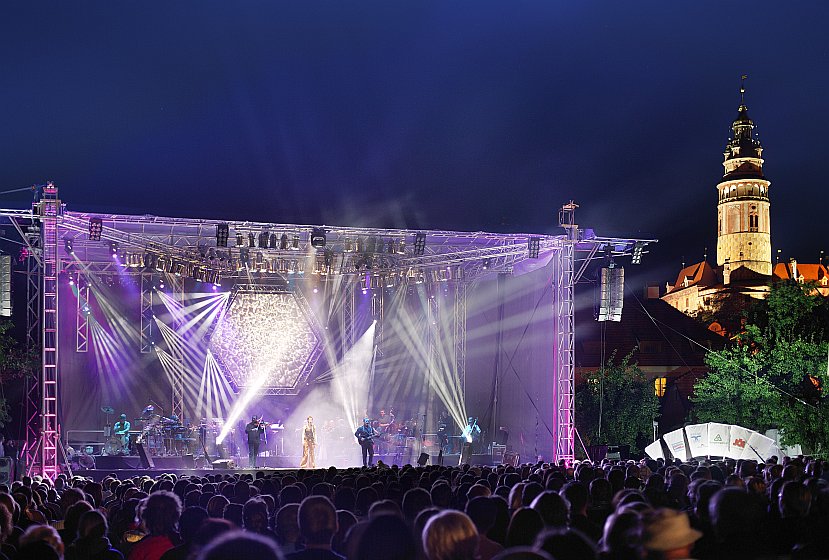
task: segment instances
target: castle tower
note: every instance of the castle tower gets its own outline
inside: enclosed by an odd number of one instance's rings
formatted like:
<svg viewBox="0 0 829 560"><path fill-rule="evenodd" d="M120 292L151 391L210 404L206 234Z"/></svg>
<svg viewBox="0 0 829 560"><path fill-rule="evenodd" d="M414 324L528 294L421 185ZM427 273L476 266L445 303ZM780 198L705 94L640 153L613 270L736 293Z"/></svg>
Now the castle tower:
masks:
<svg viewBox="0 0 829 560"><path fill-rule="evenodd" d="M722 267L724 284L741 279L755 279L759 276L771 276L772 272L770 233L770 220L769 181L764 178L762 167L763 163L761 143L754 133L754 124L748 115L744 99L745 88L741 87L741 102L736 120L732 124L733 134L724 151L724 175L722 181L717 185L718 199L717 265Z"/></svg>

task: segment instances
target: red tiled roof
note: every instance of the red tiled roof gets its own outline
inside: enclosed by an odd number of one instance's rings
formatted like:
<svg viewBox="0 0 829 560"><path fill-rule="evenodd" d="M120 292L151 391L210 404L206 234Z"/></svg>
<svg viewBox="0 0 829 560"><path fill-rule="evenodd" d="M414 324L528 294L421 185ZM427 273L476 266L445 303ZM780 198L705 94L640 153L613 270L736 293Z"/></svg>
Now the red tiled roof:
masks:
<svg viewBox="0 0 829 560"><path fill-rule="evenodd" d="M667 293L671 293L685 288L689 286L698 285L703 287L707 287L716 285L718 281L716 272L707 261L703 261L685 267L680 272L674 285ZM685 278L688 278L688 286L685 285Z"/></svg>
<svg viewBox="0 0 829 560"><path fill-rule="evenodd" d="M805 282L819 282L824 278L829 277L829 271L826 266L819 264L800 263L796 262L797 277L803 276ZM773 271L774 278L784 280L792 279L792 262L784 263L780 262L775 265Z"/></svg>

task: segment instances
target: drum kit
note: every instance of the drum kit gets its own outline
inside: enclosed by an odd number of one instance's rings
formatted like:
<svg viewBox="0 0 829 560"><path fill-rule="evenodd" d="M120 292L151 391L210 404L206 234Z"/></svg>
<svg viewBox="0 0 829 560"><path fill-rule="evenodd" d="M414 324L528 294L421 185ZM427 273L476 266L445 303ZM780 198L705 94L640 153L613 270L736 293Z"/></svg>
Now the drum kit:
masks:
<svg viewBox="0 0 829 560"><path fill-rule="evenodd" d="M149 404L143 410L140 417L133 420L131 434L120 436L113 433L108 417L115 413L114 408L110 406L100 407L107 416L107 424L105 430L105 442L102 455L118 455L128 453L134 453L134 444L139 443L143 444L147 453L153 456L181 456L191 454L197 454L201 449L201 443L199 439L200 428L192 425L188 422L183 422L175 415L166 416L157 413L155 405Z"/></svg>

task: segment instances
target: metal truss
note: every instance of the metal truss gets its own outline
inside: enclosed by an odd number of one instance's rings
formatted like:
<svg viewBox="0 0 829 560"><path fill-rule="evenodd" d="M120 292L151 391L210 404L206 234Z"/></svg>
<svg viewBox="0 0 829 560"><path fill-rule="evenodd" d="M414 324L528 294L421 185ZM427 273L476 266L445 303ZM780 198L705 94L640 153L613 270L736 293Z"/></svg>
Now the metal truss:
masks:
<svg viewBox="0 0 829 560"><path fill-rule="evenodd" d="M41 219L42 241L41 307L42 341L41 353L42 359L40 391L41 395L41 429L39 443L40 450L38 467L41 474L53 479L59 472L58 450L60 441L59 413L60 409L59 396L59 355L58 256L58 222L62 208L55 185L48 183L43 190L43 198L36 206ZM29 464L30 470L36 465Z"/></svg>
<svg viewBox="0 0 829 560"><path fill-rule="evenodd" d="M467 334L467 284L464 282L455 282L454 313L454 353L456 372L456 376L461 388L462 394L466 395L466 356Z"/></svg>
<svg viewBox="0 0 829 560"><path fill-rule="evenodd" d="M89 300L90 287L88 283L80 278L76 279L77 292L76 305L76 352L88 352L89 346L89 319L90 315Z"/></svg>
<svg viewBox="0 0 829 560"><path fill-rule="evenodd" d="M343 287L345 294L342 301L341 310L340 330L341 334L341 354L340 359L343 359L346 353L354 345L354 327L355 315L354 311L355 297L355 284L347 280L343 282Z"/></svg>
<svg viewBox="0 0 829 560"><path fill-rule="evenodd" d="M562 210L560 221L568 235L558 254L554 266L554 285L553 316L555 332L554 383L555 422L554 461L563 461L569 466L575 458L575 415L574 404L575 390L574 367L575 362L574 325L574 261L575 246L578 230L574 222L575 205L571 204Z"/></svg>
<svg viewBox="0 0 829 560"><path fill-rule="evenodd" d="M153 312L154 298L154 276L152 272L142 272L140 278L140 353L150 353L153 348L153 338L154 326Z"/></svg>
<svg viewBox="0 0 829 560"><path fill-rule="evenodd" d="M185 369L183 351L184 353L184 345L182 340L178 343L171 346L170 351L173 360L178 367L173 368L171 379L171 408L172 414L176 415L178 419L183 419L185 410L184 401L184 373ZM174 302L184 305L184 278L176 275L168 275L167 282L172 288ZM179 327L181 327L180 321L177 321L174 330L178 333Z"/></svg>
<svg viewBox="0 0 829 560"><path fill-rule="evenodd" d="M376 322L374 335L376 347L379 355L383 355L384 332L385 290L380 289L372 291L371 298L372 316Z"/></svg>

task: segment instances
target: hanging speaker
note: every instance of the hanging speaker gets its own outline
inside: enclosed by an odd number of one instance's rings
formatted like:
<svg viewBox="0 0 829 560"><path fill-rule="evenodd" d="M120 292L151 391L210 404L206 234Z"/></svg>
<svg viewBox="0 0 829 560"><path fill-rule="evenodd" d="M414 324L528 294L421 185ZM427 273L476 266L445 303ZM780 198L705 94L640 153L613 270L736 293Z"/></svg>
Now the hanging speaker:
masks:
<svg viewBox="0 0 829 560"><path fill-rule="evenodd" d="M598 322L609 321L620 322L622 314L624 291L624 271L623 267L607 267L601 269L600 298L600 305L598 317Z"/></svg>
<svg viewBox="0 0 829 560"><path fill-rule="evenodd" d="M11 317L12 313L11 294L11 264L12 260L10 255L0 255L0 316L7 317Z"/></svg>

